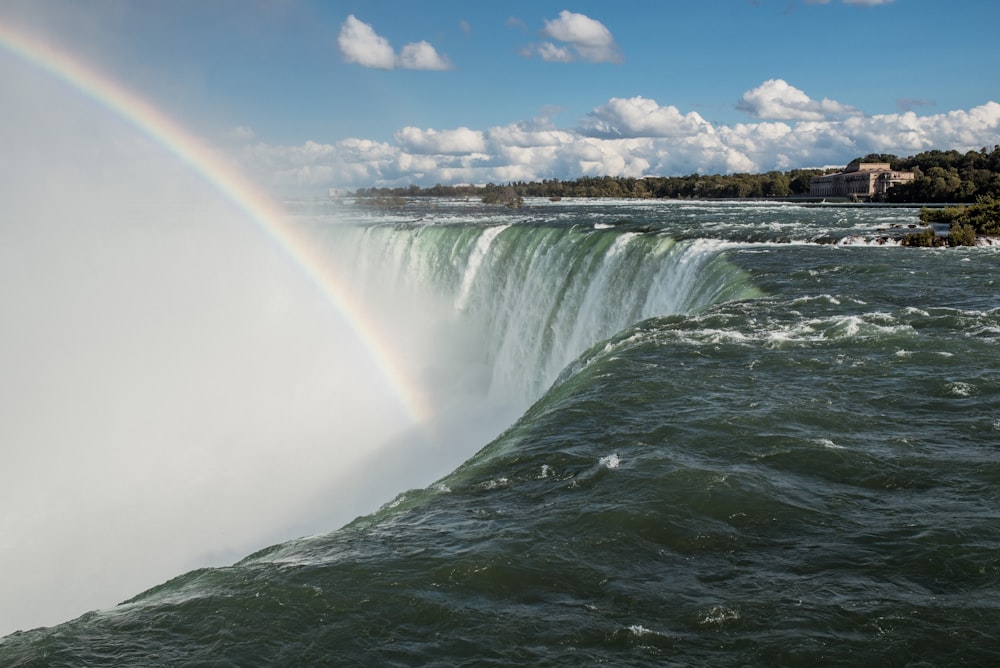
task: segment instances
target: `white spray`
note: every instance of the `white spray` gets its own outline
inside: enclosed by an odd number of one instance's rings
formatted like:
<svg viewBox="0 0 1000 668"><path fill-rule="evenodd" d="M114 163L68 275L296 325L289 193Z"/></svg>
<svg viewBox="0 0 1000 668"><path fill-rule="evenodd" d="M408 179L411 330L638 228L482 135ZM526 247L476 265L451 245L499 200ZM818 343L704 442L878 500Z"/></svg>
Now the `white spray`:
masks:
<svg viewBox="0 0 1000 668"><path fill-rule="evenodd" d="M392 457L408 442L433 447L413 424L349 324L283 251L193 172L101 108L23 66L0 59L0 146L0 355L0 633L61 622L91 609L109 606L191 568L229 563L272 542L332 529L390 499L400 489L427 484L444 471Z"/></svg>

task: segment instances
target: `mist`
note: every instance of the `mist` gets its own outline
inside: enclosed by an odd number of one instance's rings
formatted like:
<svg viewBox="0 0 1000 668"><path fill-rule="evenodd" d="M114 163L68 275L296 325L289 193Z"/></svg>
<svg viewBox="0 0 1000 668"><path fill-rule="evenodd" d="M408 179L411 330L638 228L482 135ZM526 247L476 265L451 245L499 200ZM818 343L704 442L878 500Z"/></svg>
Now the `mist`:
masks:
<svg viewBox="0 0 1000 668"><path fill-rule="evenodd" d="M271 543L335 529L409 488L427 485L472 454L509 415L468 409L476 398L455 399L454 351L435 344L434 304L378 304L379 319L405 347L410 373L423 380L435 411L424 424L415 423L342 313L267 234L187 166L108 111L43 74L9 59L0 59L0 146L0 365L0 634L65 621L89 610L108 607L192 568L227 564ZM406 321L419 316L423 327Z"/></svg>

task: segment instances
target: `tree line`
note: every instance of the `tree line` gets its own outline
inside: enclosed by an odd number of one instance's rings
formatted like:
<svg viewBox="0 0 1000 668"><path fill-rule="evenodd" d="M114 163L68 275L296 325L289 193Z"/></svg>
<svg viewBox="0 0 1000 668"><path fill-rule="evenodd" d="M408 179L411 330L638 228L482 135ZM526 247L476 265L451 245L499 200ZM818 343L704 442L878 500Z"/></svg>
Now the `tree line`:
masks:
<svg viewBox="0 0 1000 668"><path fill-rule="evenodd" d="M483 202L519 206L524 197L657 198L689 199L746 198L785 198L808 195L812 177L839 171L832 169L795 169L788 171L773 171L757 174L746 173L705 175L701 174L673 177L642 177L585 176L571 180L547 179L538 182L514 182L481 186L463 185L438 185L424 188L413 185L400 188L363 188L356 191L355 196L385 202L406 197L456 197L481 198ZM902 158L889 154L868 154L851 162L888 162L893 170L915 172L914 182L894 186L885 197L889 202L944 202L961 203L974 202L981 198L1000 198L1000 144L992 148L966 152L933 150Z"/></svg>
<svg viewBox="0 0 1000 668"><path fill-rule="evenodd" d="M888 157L893 169L915 172L917 178L911 183L898 185L887 192L887 200L893 202L941 202L970 203L982 198L1000 198L1000 145L995 145L991 151L984 147L979 151L970 151L963 153L956 151L929 151L907 158Z"/></svg>

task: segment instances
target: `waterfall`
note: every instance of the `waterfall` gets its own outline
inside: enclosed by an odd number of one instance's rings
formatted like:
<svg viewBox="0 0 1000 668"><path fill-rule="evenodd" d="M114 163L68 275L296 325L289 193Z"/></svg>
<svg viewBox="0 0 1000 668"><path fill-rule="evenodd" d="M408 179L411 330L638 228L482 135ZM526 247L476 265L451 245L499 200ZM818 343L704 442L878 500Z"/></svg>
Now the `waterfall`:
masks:
<svg viewBox="0 0 1000 668"><path fill-rule="evenodd" d="M489 397L536 399L558 376L561 370L589 347L635 323L651 317L696 311L723 300L750 296L747 274L725 261L723 241L704 239L678 241L670 236L577 225L561 226L505 223L391 226L341 227L329 232L343 238L328 238L325 243L340 250L340 261L347 262L358 290L366 292L369 303L408 309L421 303L405 333L410 338L423 325L439 333L443 325L465 331L463 350L476 349L476 363L486 366Z"/></svg>

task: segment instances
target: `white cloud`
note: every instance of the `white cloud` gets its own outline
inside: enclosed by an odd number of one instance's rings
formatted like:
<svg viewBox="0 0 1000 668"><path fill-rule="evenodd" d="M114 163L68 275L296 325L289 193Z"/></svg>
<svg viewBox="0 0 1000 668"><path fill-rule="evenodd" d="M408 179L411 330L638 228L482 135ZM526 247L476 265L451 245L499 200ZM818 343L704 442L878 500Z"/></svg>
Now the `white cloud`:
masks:
<svg viewBox="0 0 1000 668"><path fill-rule="evenodd" d="M570 62L576 60L583 60L591 62L601 62L622 63L623 59L618 46L611 32L600 22L585 15L563 10L556 19L546 20L542 35L555 42L546 41L525 51L525 53L536 54L547 61L558 62Z"/></svg>
<svg viewBox="0 0 1000 668"><path fill-rule="evenodd" d="M702 131L710 133L714 130L696 111L683 116L675 106L660 107L654 100L641 97L634 97L629 99L613 98L606 104L593 110L581 126L581 133L589 136L602 137L670 137L694 134Z"/></svg>
<svg viewBox="0 0 1000 668"><path fill-rule="evenodd" d="M349 15L342 25L338 40L338 44L345 61L356 63L365 67L384 69L392 69L395 65L395 53L388 40L378 35L370 25L359 20L353 15Z"/></svg>
<svg viewBox="0 0 1000 668"><path fill-rule="evenodd" d="M388 40L375 32L372 26L359 20L353 15L349 15L342 25L337 44L345 61L376 69L392 69L397 68L420 70L446 70L453 69L451 62L444 56L438 53L430 43L423 41L406 44L398 56Z"/></svg>
<svg viewBox="0 0 1000 668"><path fill-rule="evenodd" d="M854 114L840 118L814 114L801 119L771 120L714 126L695 112L683 113L672 105L661 105L651 98L613 98L580 120L576 128L557 128L547 117L487 128L424 129L408 126L397 131L391 143L355 138L332 144L309 142L295 146L271 146L260 142L243 147L242 161L255 174L279 189L423 185L439 183L500 183L514 180L571 179L584 175L640 176L769 171L828 164L845 164L857 156L875 152L905 156L932 149L974 150L996 144L1000 131L1000 104L992 101L973 108L923 116L912 111L868 116Z"/></svg>
<svg viewBox="0 0 1000 668"><path fill-rule="evenodd" d="M910 151L921 151L937 148L966 150L997 143L995 138L1000 135L1000 104L992 101L968 110L956 110L934 115L921 117L911 111L900 114L875 115L864 123L847 128L869 145L874 146L876 152L890 152L890 148L903 145Z"/></svg>
<svg viewBox="0 0 1000 668"><path fill-rule="evenodd" d="M536 51L543 60L550 62L572 62L575 58L569 48L557 46L549 42L545 42L536 47Z"/></svg>
<svg viewBox="0 0 1000 668"><path fill-rule="evenodd" d="M432 129L423 130L408 125L395 133L395 139L402 149L411 153L424 154L460 154L481 152L486 149L483 133L463 127L453 130L436 131Z"/></svg>
<svg viewBox="0 0 1000 668"><path fill-rule="evenodd" d="M502 127L489 128L486 133L486 137L492 147L499 147L534 148L545 147L557 147L570 144L577 136L571 131L557 129L546 121L521 122Z"/></svg>
<svg viewBox="0 0 1000 668"><path fill-rule="evenodd" d="M720 129L721 143L747 156L764 156L772 146L787 146L794 131L792 127L784 123L760 123L758 124L737 124L732 127L725 127Z"/></svg>
<svg viewBox="0 0 1000 668"><path fill-rule="evenodd" d="M744 93L737 108L756 118L763 120L790 120L815 121L861 114L860 110L826 98L820 101L813 100L804 92L781 79L772 79L765 82L760 86Z"/></svg>
<svg viewBox="0 0 1000 668"><path fill-rule="evenodd" d="M428 70L447 70L452 69L451 63L437 52L431 44L425 41L407 44L402 50L398 60L399 65L405 69Z"/></svg>

